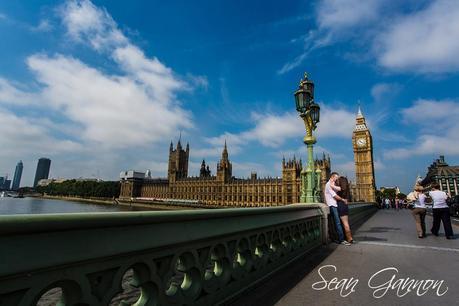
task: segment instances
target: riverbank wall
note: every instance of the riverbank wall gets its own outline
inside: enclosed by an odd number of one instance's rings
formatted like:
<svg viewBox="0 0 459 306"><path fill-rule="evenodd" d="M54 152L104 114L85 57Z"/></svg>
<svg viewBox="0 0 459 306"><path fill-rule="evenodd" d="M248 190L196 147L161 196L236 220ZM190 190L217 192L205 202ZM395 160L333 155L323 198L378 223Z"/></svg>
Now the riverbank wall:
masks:
<svg viewBox="0 0 459 306"><path fill-rule="evenodd" d="M81 202L90 204L107 205L120 205L126 207L132 207L137 208L141 210L177 210L196 209L200 209L205 208L200 206L196 207L184 206L176 204L171 204L162 202L158 202L141 200L122 200L110 198L105 198L89 197L85 198L81 197L63 196L58 196L48 195L44 195L34 196L38 198L60 200Z"/></svg>

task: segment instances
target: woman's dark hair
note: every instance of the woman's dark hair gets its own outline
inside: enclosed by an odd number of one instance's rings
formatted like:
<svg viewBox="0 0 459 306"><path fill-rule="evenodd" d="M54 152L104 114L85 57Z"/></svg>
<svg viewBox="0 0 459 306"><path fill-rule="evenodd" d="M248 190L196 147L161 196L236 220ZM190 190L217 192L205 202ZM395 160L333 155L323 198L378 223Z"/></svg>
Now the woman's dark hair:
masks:
<svg viewBox="0 0 459 306"><path fill-rule="evenodd" d="M432 184L431 187L438 190L440 189L440 185L439 184L435 182L435 183Z"/></svg>
<svg viewBox="0 0 459 306"><path fill-rule="evenodd" d="M337 194L342 198L349 200L350 198L350 188L349 183L346 177L339 177L335 183L335 185L341 187L341 191L338 191Z"/></svg>
<svg viewBox="0 0 459 306"><path fill-rule="evenodd" d="M330 178L334 176L334 175L338 175L338 176L340 175L336 172L332 172L329 177Z"/></svg>

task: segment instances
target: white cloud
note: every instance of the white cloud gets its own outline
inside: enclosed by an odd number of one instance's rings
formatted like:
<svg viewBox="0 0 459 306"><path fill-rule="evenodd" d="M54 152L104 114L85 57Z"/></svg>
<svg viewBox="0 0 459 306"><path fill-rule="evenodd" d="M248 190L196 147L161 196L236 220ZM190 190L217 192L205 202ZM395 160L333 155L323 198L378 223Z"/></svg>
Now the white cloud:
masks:
<svg viewBox="0 0 459 306"><path fill-rule="evenodd" d="M303 129L301 120L296 113L291 112L280 115L268 114L251 114L256 123L254 128L239 135L243 138L252 141L258 141L264 145L270 147L278 147L288 138L302 135L301 134Z"/></svg>
<svg viewBox="0 0 459 306"><path fill-rule="evenodd" d="M39 24L36 26L34 26L30 27L30 30L34 32L50 32L53 28L53 27L48 19L42 19L44 20L40 20Z"/></svg>
<svg viewBox="0 0 459 306"><path fill-rule="evenodd" d="M303 53L295 58L295 59L284 64L277 72L279 74L284 74L288 72L302 64L309 54L310 50L308 50Z"/></svg>
<svg viewBox="0 0 459 306"><path fill-rule="evenodd" d="M61 112L69 119L82 125L81 139L93 141L108 147L124 147L157 141L165 135L172 135L178 127L191 127L190 115L166 99L173 93L161 91L158 95L150 94L146 88L131 78L124 76L106 75L98 70L88 66L76 59L60 55L50 57L43 55L35 55L28 58L28 64L30 68L36 75L38 80L44 87L41 93L42 99L55 109Z"/></svg>
<svg viewBox="0 0 459 306"><path fill-rule="evenodd" d="M342 108L335 108L331 106L321 105L321 120L318 125L317 132L317 136L319 137L334 138L332 137L344 138L348 138L352 136L352 132L355 125L356 114L348 111Z"/></svg>
<svg viewBox="0 0 459 306"><path fill-rule="evenodd" d="M346 56L358 60L363 58L375 60L378 66L393 72L412 72L422 74L437 74L457 72L459 68L459 15L459 2L454 0L436 0L428 2L424 5L418 5L416 1L403 5L396 2L373 0L369 1L347 0L323 0L318 3L315 13L316 28L308 31L304 38L303 52L295 58L285 64L277 73L283 74L298 66L307 58L311 51L340 42L349 42L358 48L357 55Z"/></svg>
<svg viewBox="0 0 459 306"><path fill-rule="evenodd" d="M459 69L459 28L459 2L452 0L438 0L432 2L424 9L401 17L389 25L380 35L376 41L375 47L375 51L379 65L390 70L423 73L435 73L454 72Z"/></svg>
<svg viewBox="0 0 459 306"><path fill-rule="evenodd" d="M0 79L0 103L7 103L16 105L39 104L43 107L50 107L81 128L78 138L83 143L90 142L106 148L123 148L157 142L164 137L169 137L179 129L192 127L191 114L183 109L177 102L176 93L181 90L186 90L190 87L177 77L171 69L167 67L156 58L148 58L141 49L131 43L118 28L116 23L106 11L93 5L90 1L68 1L58 10L71 39L84 44L88 44L103 54L107 53L125 74L124 75L108 74L88 65L73 57L59 54L52 56L41 54L31 55L27 60L28 68L34 73L41 88L35 92L30 92L4 79Z"/></svg>
<svg viewBox="0 0 459 306"><path fill-rule="evenodd" d="M118 28L116 23L107 11L103 8L98 8L90 0L69 0L60 7L58 11L67 30L69 37L73 40L81 42L89 42L94 49L101 51L107 49L113 46L120 46L124 44L128 44L128 40L122 32Z"/></svg>
<svg viewBox="0 0 459 306"><path fill-rule="evenodd" d="M209 86L209 82L207 77L205 76L196 76L191 74L187 74L187 78L191 84L192 84L196 87L200 87L204 89L205 90L207 90Z"/></svg>
<svg viewBox="0 0 459 306"><path fill-rule="evenodd" d="M80 154L86 150L82 145L71 140L59 139L50 134L48 127L41 125L41 121L19 116L7 110L0 107L0 121L2 126L0 158L0 176L8 172L11 176L14 172L14 166L19 160L23 160L24 164L24 172L21 185L23 186L32 184L35 169L38 158L43 156L47 157L58 156L62 156L68 154Z"/></svg>
<svg viewBox="0 0 459 306"><path fill-rule="evenodd" d="M132 169L134 169L138 171L145 172L150 169L152 177L161 177L163 178L167 176L168 164L168 163L167 159L163 161L149 160L139 160L135 161L135 164L131 165Z"/></svg>
<svg viewBox="0 0 459 306"><path fill-rule="evenodd" d="M383 8L383 1L379 0L369 0L365 1L355 0L325 0L318 3L317 16L317 22L319 29L326 29L335 33L343 31L358 25L360 26L372 22L379 17L380 10Z"/></svg>
<svg viewBox="0 0 459 306"><path fill-rule="evenodd" d="M313 50L320 48L325 47L344 39L349 39L349 37L361 37L360 33L354 29L358 26L360 27L373 24L380 16L380 12L384 9L382 0L369 0L365 1L353 0L323 0L318 3L315 13L316 28L308 31L307 35L303 36L304 51L294 59L286 63L278 70L278 74L283 74L301 65Z"/></svg>
<svg viewBox="0 0 459 306"><path fill-rule="evenodd" d="M17 105L29 105L36 104L41 99L40 96L33 93L26 92L19 88L22 84L13 83L8 80L4 78L0 77L0 103L6 104Z"/></svg>
<svg viewBox="0 0 459 306"><path fill-rule="evenodd" d="M374 162L374 166L375 170L382 170L386 168L386 166L383 162L382 160L378 159L377 158Z"/></svg>
<svg viewBox="0 0 459 306"><path fill-rule="evenodd" d="M305 134L304 124L302 120L296 112L287 112L279 115L270 113L266 114L252 113L251 117L255 124L255 126L238 134L233 134L227 132L217 137L208 138L207 141L215 146L221 145L226 139L233 149L234 145L238 148L251 142L256 141L267 147L275 148L279 147L288 140L294 138L302 138ZM355 115L342 108L333 108L325 105L321 105L321 120L318 125L315 135L319 138L323 137L326 138L347 138L351 137L355 121Z"/></svg>
<svg viewBox="0 0 459 306"><path fill-rule="evenodd" d="M457 119L459 115L459 102L454 100L441 100L439 101L422 99L417 101L410 107L402 110L402 114L404 121L408 124L413 125L419 128L419 133L414 145L407 147L388 150L384 151L384 157L388 159L405 159L415 155L442 154L455 155L459 155L459 123Z"/></svg>
<svg viewBox="0 0 459 306"><path fill-rule="evenodd" d="M208 147L195 149L191 149L190 152L190 156L193 158L197 159L201 159L211 157L217 157L221 156L223 150L223 146L216 146L212 147ZM239 147L235 146L230 146L229 154L231 155L236 154L240 151Z"/></svg>
<svg viewBox="0 0 459 306"><path fill-rule="evenodd" d="M2 124L2 148L0 151L0 156L6 157L11 156L18 156L31 152L35 152L38 154L45 154L51 151L55 154L65 152L65 153L79 151L83 149L81 145L75 142L67 140L60 140L50 135L47 128L40 125L27 118L20 117L7 110L0 108L0 121Z"/></svg>
<svg viewBox="0 0 459 306"><path fill-rule="evenodd" d="M337 165L332 164L332 168L331 170L335 172L338 172L340 175L345 176L352 181L356 180L355 179L355 162L353 161L349 161L341 163L335 164Z"/></svg>
<svg viewBox="0 0 459 306"><path fill-rule="evenodd" d="M401 85L394 83L379 83L374 85L371 89L371 94L373 98L376 103L382 103L380 102L388 103L392 102L393 98L399 93L401 89Z"/></svg>
<svg viewBox="0 0 459 306"><path fill-rule="evenodd" d="M38 154L52 157L65 151L53 164L62 166L56 173L57 176L72 176L71 171L76 175L84 176L94 172L94 168L103 170L106 178L117 174L122 167L132 167L123 156L130 153L133 148L149 147L153 144L161 144L164 138L173 137L181 128L188 129L193 128L192 115L189 111L185 110L176 96L180 91L188 91L195 86L204 87L208 85L204 76L200 76L193 80L191 75L187 75L183 80L157 58L149 56L126 37L105 9L97 7L87 0L81 1L68 1L57 10L67 31L67 36L71 41L89 46L116 64L118 73L109 72L87 64L72 56L61 54L32 54L26 60L27 67L33 74L35 79L26 85L0 77L0 103L15 110L16 115L6 110L0 113L2 125L8 126L1 132L6 134L1 143L15 152L2 149L2 155L9 154L19 159L23 156L32 163ZM18 162L3 158L1 164ZM42 118L35 116L36 112L41 112Z"/></svg>
<svg viewBox="0 0 459 306"><path fill-rule="evenodd" d="M443 124L450 126L456 122L459 115L459 105L458 101L452 100L442 100L438 101L436 100L418 99L412 106L401 111L404 120L410 123L414 123L423 126L427 126L432 129L439 129L443 130L444 126Z"/></svg>

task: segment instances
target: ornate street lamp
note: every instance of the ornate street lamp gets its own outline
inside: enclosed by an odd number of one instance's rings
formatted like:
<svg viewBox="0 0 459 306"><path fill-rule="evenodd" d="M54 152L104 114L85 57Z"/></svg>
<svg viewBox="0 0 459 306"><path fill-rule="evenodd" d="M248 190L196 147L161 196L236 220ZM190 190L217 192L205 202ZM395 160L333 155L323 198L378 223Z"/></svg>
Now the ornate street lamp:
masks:
<svg viewBox="0 0 459 306"><path fill-rule="evenodd" d="M302 182L300 202L305 203L320 202L320 169L315 170L313 156L313 146L316 142L316 138L312 134L315 129L320 119L320 106L314 102L314 83L309 79L306 72L303 79L300 82L298 90L294 93L295 99L296 109L304 122L306 131L306 135L304 138L304 142L307 146L308 158L306 168L303 168L301 172L301 178ZM316 174L318 177L316 180Z"/></svg>

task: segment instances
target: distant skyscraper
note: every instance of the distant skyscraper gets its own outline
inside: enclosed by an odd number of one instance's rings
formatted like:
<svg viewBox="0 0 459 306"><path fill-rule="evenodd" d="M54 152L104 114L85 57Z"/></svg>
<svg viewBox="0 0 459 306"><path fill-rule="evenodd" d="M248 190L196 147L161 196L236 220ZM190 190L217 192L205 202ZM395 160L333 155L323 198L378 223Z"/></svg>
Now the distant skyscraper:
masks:
<svg viewBox="0 0 459 306"><path fill-rule="evenodd" d="M9 190L11 185L11 180L6 179L4 182L3 187L4 190Z"/></svg>
<svg viewBox="0 0 459 306"><path fill-rule="evenodd" d="M23 160L19 161L17 165L16 165L12 188L14 190L18 190L20 186L20 183L22 175L23 169L23 165L22 161Z"/></svg>
<svg viewBox="0 0 459 306"><path fill-rule="evenodd" d="M8 180L8 175L0 177L0 190L9 190L10 188L11 180Z"/></svg>
<svg viewBox="0 0 459 306"><path fill-rule="evenodd" d="M38 183L41 179L48 179L50 169L51 161L50 159L46 158L40 158L38 162L33 186L36 187Z"/></svg>

